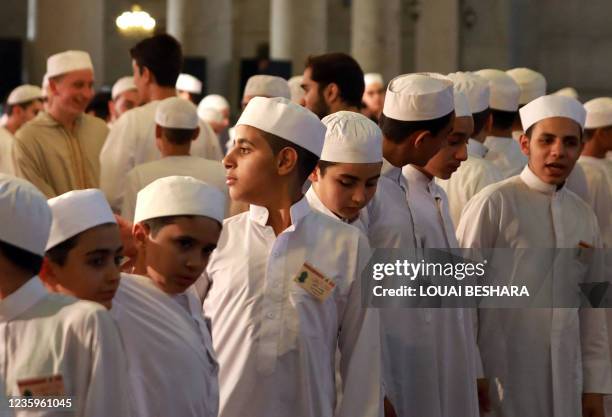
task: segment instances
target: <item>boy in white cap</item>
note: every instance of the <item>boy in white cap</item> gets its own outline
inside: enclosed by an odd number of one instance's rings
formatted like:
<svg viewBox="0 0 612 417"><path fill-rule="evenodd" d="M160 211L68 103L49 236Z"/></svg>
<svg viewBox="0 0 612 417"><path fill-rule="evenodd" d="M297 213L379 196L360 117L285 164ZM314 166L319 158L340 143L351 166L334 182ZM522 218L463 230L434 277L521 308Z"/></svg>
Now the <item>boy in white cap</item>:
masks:
<svg viewBox="0 0 612 417"><path fill-rule="evenodd" d="M291 94L288 82L283 78L277 76L267 75L253 75L248 79L244 89L242 101L242 108L244 109L250 100L255 97L283 97L289 99L291 98Z"/></svg>
<svg viewBox="0 0 612 417"><path fill-rule="evenodd" d="M112 300L119 284L122 245L116 220L102 192L96 189L71 191L47 201L54 216L45 252L45 259L41 273L41 278L48 289L54 292L62 293L86 300L97 302L110 309L112 305Z"/></svg>
<svg viewBox="0 0 612 417"><path fill-rule="evenodd" d="M9 95L7 100L6 113L8 117L4 128L14 135L18 129L26 123L34 118L39 112L43 110L42 97L42 91L40 87L26 84L15 88Z"/></svg>
<svg viewBox="0 0 612 417"><path fill-rule="evenodd" d="M169 417L216 417L218 409L218 370L209 330L202 314L202 305L192 285L202 273L219 238L226 204L225 197L218 189L191 177L171 176L153 182L139 192L138 196L133 234L138 250L135 275L124 274L111 311L120 329L129 363L129 380L133 397L133 416L140 417L160 416Z"/></svg>
<svg viewBox="0 0 612 417"><path fill-rule="evenodd" d="M521 91L519 86L514 79L503 71L492 69L484 69L474 73L488 80L490 88L490 99L489 104L490 114L485 126L486 137L484 144L491 152L486 153L485 158L493 162L500 170L505 179L519 174L525 165L527 160L521 152L518 142L512 139L512 130L519 106L519 102Z"/></svg>
<svg viewBox="0 0 612 417"><path fill-rule="evenodd" d="M31 182L49 198L77 189L94 188L98 187L100 172L99 155L108 131L106 124L101 120L83 113L94 94L93 87L94 77L93 66L88 53L81 51L66 51L50 56L47 61L47 74L49 81L49 88L53 97L48 110L40 113L17 132L13 155L14 168L17 174Z"/></svg>
<svg viewBox="0 0 612 417"><path fill-rule="evenodd" d="M303 184L316 165L323 146L325 127L314 114L284 98L255 97L250 101L237 124L236 144L224 159L231 198L251 204L249 211L227 219L216 251L198 285L203 296L205 315L211 318L213 340L220 364L220 417L261 416L329 417L334 416L376 416L382 411L377 312L361 306L361 271L370 256L367 240L357 229L311 209L302 193ZM335 415L336 398L334 373L336 347L340 350L340 366L343 385L343 398Z"/></svg>
<svg viewBox="0 0 612 417"><path fill-rule="evenodd" d="M73 411L69 414L80 417L130 416L125 356L118 331L110 315L102 306L63 295L48 293L37 275L43 262L44 251L52 221L52 216L45 197L29 183L20 179L0 174L0 218L9 219L0 230L0 343L3 353L2 384L7 396L38 396L47 395L72 398L63 400L63 407L68 407L71 400ZM39 409L27 409L16 412L19 417L50 415Z"/></svg>
<svg viewBox="0 0 612 417"><path fill-rule="evenodd" d="M161 34L142 40L130 50L135 82L142 105L127 112L112 126L100 155L101 170L100 187L105 193L113 210L118 212L121 208L124 194L124 180L129 171L137 165L160 159L161 155L156 145L155 111L161 100L176 96L175 84L181 68L183 58L181 45L171 35ZM192 145L191 154L208 159L218 159L222 156L216 145L217 140L211 128L203 123L199 135Z"/></svg>
<svg viewBox="0 0 612 417"><path fill-rule="evenodd" d="M443 188L448 197L449 211L455 227L458 225L463 207L475 194L488 185L499 181L503 179L502 173L497 166L484 157L490 151L483 143L486 137L485 125L489 117L490 112L489 107L490 90L487 80L471 72L455 72L447 75L454 82L454 89L465 94L467 98L473 122L473 131L468 140L467 149L468 157L448 179L437 179L436 183Z"/></svg>
<svg viewBox="0 0 612 417"><path fill-rule="evenodd" d="M185 73L181 73L178 77L175 86L177 91L177 95L182 98L190 101L197 104L197 101L202 92L202 82L196 77L190 74Z"/></svg>
<svg viewBox="0 0 612 417"><path fill-rule="evenodd" d="M189 101L176 97L172 97L161 101L157 106L155 118L156 126L156 143L163 159L138 165L129 172L125 181L125 193L122 206L121 215L129 221L133 219L135 210L137 193L147 185L160 178L175 175L191 176L218 188L222 192L227 193L227 187L225 183L225 172L220 162L206 159L190 155L191 143L197 139L199 134L199 122L195 105Z"/></svg>
<svg viewBox="0 0 612 417"><path fill-rule="evenodd" d="M207 109L209 108L220 112L222 116L222 121L217 124L211 124L211 126L217 135L218 137L220 149L224 150L229 139L228 127L230 126L230 106L228 101L223 96L216 94L212 94L203 98L198 105L198 109Z"/></svg>
<svg viewBox="0 0 612 417"><path fill-rule="evenodd" d="M540 308L536 309L480 309L478 325L479 345L483 360L485 375L490 380L492 406L496 415L529 416L603 416L602 393L612 392L607 334L603 309ZM485 188L472 199L465 208L457 233L461 246L479 249L494 248L569 248L592 248L601 246L596 217L588 205L565 187L564 183L580 154L585 111L579 102L571 98L551 95L538 98L522 108L520 114L525 133L521 138L521 149L530 159L521 174ZM527 251L516 252L508 281L520 283L535 279L541 281L551 278L586 280L589 269L582 266L583 260L570 260L567 250L545 261L544 256L530 257ZM494 252L488 262L494 265L504 255ZM548 272L542 269L543 262L556 265ZM602 276L593 276L592 281L601 281Z"/></svg>
<svg viewBox="0 0 612 417"><path fill-rule="evenodd" d="M383 109L385 93L385 87L382 75L378 73L366 73L364 76L365 89L363 94L362 103L365 105L361 112L376 122L378 118Z"/></svg>
<svg viewBox="0 0 612 417"><path fill-rule="evenodd" d="M309 204L314 208L332 217L353 225L360 229L364 234L368 234L368 214L365 208L375 195L382 165L382 133L376 124L363 115L355 112L341 111L327 116L321 121L327 128L320 160L310 177L312 185L306 194Z"/></svg>
<svg viewBox="0 0 612 417"><path fill-rule="evenodd" d="M113 86L111 92L111 96L112 100L108 103L109 112L111 116L111 125L124 113L129 110L136 107L140 104L140 101L137 88L134 82L133 76L126 76L118 79Z"/></svg>

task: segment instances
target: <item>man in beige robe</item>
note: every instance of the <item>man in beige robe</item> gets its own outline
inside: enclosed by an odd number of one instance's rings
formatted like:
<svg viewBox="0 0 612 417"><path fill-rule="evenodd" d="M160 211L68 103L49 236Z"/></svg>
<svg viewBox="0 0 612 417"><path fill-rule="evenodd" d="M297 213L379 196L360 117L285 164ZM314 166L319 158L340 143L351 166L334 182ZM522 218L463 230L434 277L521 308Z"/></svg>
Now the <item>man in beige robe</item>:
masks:
<svg viewBox="0 0 612 417"><path fill-rule="evenodd" d="M49 198L77 189L98 188L100 174L99 155L109 130L103 120L84 114L84 110L93 96L93 66L89 55L82 51L66 51L49 57L47 63L47 73L49 80L49 88L53 98L47 111L40 112L36 117L16 132L16 138L12 152L14 168L17 175L31 182Z"/></svg>

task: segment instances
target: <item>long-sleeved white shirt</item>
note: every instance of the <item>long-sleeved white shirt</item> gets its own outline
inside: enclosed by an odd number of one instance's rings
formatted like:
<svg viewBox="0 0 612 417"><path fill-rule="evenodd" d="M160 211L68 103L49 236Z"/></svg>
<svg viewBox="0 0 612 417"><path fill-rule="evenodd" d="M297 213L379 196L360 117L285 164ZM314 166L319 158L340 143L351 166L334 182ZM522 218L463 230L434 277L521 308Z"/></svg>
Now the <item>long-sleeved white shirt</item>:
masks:
<svg viewBox="0 0 612 417"><path fill-rule="evenodd" d="M111 206L117 211L121 210L124 193L125 177L131 169L140 164L160 159L161 155L156 145L155 124L155 112L160 101L156 100L126 112L114 123L105 142L100 154L101 173L100 178L100 188L104 191ZM208 124L201 122L199 137L191 144L191 154L207 159L220 160L223 156L216 136Z"/></svg>
<svg viewBox="0 0 612 417"><path fill-rule="evenodd" d="M7 396L22 396L23 392L19 387L20 381L24 390L24 381L53 376L60 376L63 384L63 395L72 397L74 407L72 412L58 410L16 410L16 417L52 416L101 417L130 415L130 398L126 367L126 360L118 330L109 313L101 306L91 302L78 300L64 295L48 293L38 277L33 277L15 292L0 301L0 373L4 382Z"/></svg>
<svg viewBox="0 0 612 417"><path fill-rule="evenodd" d="M175 175L190 176L205 182L217 188L224 193L229 201L228 189L226 183L225 170L223 166L220 162L189 155L190 156L171 156L162 158L162 159L141 164L135 167L127 174L127 178L124 180L125 188L121 212L122 216L129 221L133 221L135 210L137 193L143 188L157 179Z"/></svg>
<svg viewBox="0 0 612 417"><path fill-rule="evenodd" d="M608 393L612 391L607 331L603 309L540 308L536 309L480 309L478 317L478 338L485 374L490 382L494 415L533 417L539 416L572 417L581 415L581 392ZM564 187L560 188L543 182L526 166L521 174L485 188L470 201L464 210L457 234L461 246L475 248L577 248L581 241L594 247L600 247L599 228L594 214L584 201ZM519 283L534 280L544 282L546 271L541 265L554 266L549 273L581 279L590 271L580 258L570 259L569 250L547 260L540 257L543 252L517 251L508 270L508 282ZM491 252L490 264L496 264L495 256L505 256L497 252ZM596 276L591 281L602 280Z"/></svg>
<svg viewBox="0 0 612 417"><path fill-rule="evenodd" d="M370 251L366 238L357 229L311 209L303 197L290 208L292 225L277 236L267 223L268 211L264 207L251 206L249 211L225 220L217 248L211 257L206 272L197 284L204 299L204 314L211 319L213 343L219 360L220 417L287 417L378 416L382 411L378 312L374 309L364 309L361 303L361 271L368 260ZM327 299L319 301L294 281L306 261L334 283L335 287ZM340 352L340 367L343 384L343 399L334 415L336 401L334 372L336 347Z"/></svg>
<svg viewBox="0 0 612 417"><path fill-rule="evenodd" d="M184 293L173 297L159 290L147 277L123 274L120 286L115 297L111 312L117 323L123 339L129 368L129 381L133 398L133 417L216 417L218 409L218 367L212 346L211 336L204 320L200 301L193 287Z"/></svg>
<svg viewBox="0 0 612 417"><path fill-rule="evenodd" d="M520 148L520 144L512 138L499 137L493 136L488 136L485 140L484 144L490 151L483 157L489 160L499 168L504 178L508 178L520 173L527 163L527 157L522 152Z"/></svg>

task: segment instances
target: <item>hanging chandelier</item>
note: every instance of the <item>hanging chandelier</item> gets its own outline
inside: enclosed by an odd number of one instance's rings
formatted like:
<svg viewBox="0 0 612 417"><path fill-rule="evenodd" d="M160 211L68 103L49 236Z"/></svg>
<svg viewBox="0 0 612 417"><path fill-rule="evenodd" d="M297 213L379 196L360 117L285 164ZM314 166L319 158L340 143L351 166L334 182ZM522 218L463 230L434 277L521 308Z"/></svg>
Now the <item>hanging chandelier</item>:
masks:
<svg viewBox="0 0 612 417"><path fill-rule="evenodd" d="M120 31L129 33L133 32L137 33L142 32L148 33L154 30L156 23L155 19L148 13L142 10L139 5L134 5L130 11L123 12L121 15L116 18L116 24Z"/></svg>

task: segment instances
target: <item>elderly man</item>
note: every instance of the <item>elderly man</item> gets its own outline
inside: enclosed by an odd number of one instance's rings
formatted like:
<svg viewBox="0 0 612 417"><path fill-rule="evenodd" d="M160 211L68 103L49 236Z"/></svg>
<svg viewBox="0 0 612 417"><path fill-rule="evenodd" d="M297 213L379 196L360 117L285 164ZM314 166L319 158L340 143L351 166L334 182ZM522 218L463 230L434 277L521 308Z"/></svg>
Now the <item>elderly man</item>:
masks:
<svg viewBox="0 0 612 417"><path fill-rule="evenodd" d="M93 96L94 70L89 54L82 51L66 51L48 57L47 72L50 94L54 99L50 101L48 110L41 112L25 126L17 132L13 150L13 159L16 174L28 180L50 198L72 190L98 187L100 171L99 155L108 132L105 122L83 113Z"/></svg>

